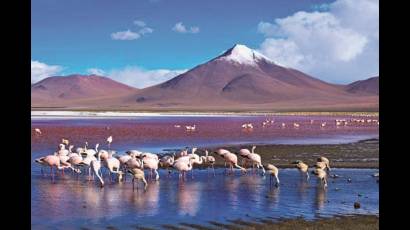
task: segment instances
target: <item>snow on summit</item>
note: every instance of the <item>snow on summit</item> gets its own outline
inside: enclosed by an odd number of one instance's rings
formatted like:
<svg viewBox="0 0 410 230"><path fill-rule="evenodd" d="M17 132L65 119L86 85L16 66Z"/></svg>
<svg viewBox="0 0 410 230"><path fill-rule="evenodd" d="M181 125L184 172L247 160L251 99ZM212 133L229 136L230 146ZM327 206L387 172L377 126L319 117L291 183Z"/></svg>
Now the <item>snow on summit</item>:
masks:
<svg viewBox="0 0 410 230"><path fill-rule="evenodd" d="M221 55L218 59L228 61L235 62L239 64L254 65L256 66L258 61L263 59L269 62L274 62L270 60L270 59L256 51L247 47L247 46L241 44L237 44L231 48Z"/></svg>

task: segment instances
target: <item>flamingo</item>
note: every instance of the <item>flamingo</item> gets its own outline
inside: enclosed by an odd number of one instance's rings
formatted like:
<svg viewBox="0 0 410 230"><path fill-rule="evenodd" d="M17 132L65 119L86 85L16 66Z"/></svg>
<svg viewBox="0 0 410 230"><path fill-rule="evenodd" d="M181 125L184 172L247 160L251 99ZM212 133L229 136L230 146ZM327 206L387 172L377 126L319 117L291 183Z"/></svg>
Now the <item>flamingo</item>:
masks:
<svg viewBox="0 0 410 230"><path fill-rule="evenodd" d="M42 133L40 129L39 128L35 128L34 130L36 134L37 133L39 135L43 134Z"/></svg>
<svg viewBox="0 0 410 230"><path fill-rule="evenodd" d="M321 127L325 127L326 126L326 122L322 122L324 123L321 123Z"/></svg>
<svg viewBox="0 0 410 230"><path fill-rule="evenodd" d="M172 166L175 160L174 157L174 155L165 155L160 158L160 162L159 163L161 167L166 167L164 168L168 169L168 175L172 174L171 173L171 170L168 168Z"/></svg>
<svg viewBox="0 0 410 230"><path fill-rule="evenodd" d="M59 149L57 153L59 155L61 155L68 156L69 152L69 150L65 149L65 145L63 144L59 144Z"/></svg>
<svg viewBox="0 0 410 230"><path fill-rule="evenodd" d="M140 157L142 153L141 151L135 150L129 150L125 152L127 153L126 154L130 155L132 157Z"/></svg>
<svg viewBox="0 0 410 230"><path fill-rule="evenodd" d="M204 163L208 166L207 169L208 174L209 172L209 168L211 167L213 171L214 177L215 175L214 165L216 160L215 159L213 156L209 156L208 154L208 150L205 150L205 154L206 154L205 156L201 156L202 159Z"/></svg>
<svg viewBox="0 0 410 230"><path fill-rule="evenodd" d="M109 151L110 150L110 146L113 140L112 136L110 136L107 138L108 146Z"/></svg>
<svg viewBox="0 0 410 230"><path fill-rule="evenodd" d="M332 171L331 170L329 165L330 163L328 159L328 158L322 156L318 158L317 157L317 162L324 162L328 171Z"/></svg>
<svg viewBox="0 0 410 230"><path fill-rule="evenodd" d="M104 185L104 181L102 177L103 176L99 174L101 167L101 156L100 158L101 153L99 151L97 154L97 159L92 160L90 163L90 168L92 168L94 174L92 175L96 175L100 182L102 188Z"/></svg>
<svg viewBox="0 0 410 230"><path fill-rule="evenodd" d="M297 123L293 123L293 125L295 128L299 128L300 126L301 125Z"/></svg>
<svg viewBox="0 0 410 230"><path fill-rule="evenodd" d="M195 154L195 153L197 149L198 148L192 148L191 153L192 154L187 155L194 158L194 160L192 162L192 167L195 164L202 164L203 162L201 157L197 154ZM192 171L192 179L193 177L193 169Z"/></svg>
<svg viewBox="0 0 410 230"><path fill-rule="evenodd" d="M68 167L68 168L72 168L74 171L78 172L78 171L74 169L69 165L65 166L61 166L60 162L60 158L56 155L47 155L47 156L35 159L35 162L38 163L43 166L49 166L50 168L50 175L54 181L54 175L52 172L53 167L56 167L56 169L61 170Z"/></svg>
<svg viewBox="0 0 410 230"><path fill-rule="evenodd" d="M183 150L177 154L176 154L175 158L177 158L177 159L181 157L189 155L188 154L188 149L187 148Z"/></svg>
<svg viewBox="0 0 410 230"><path fill-rule="evenodd" d="M85 142L84 148L80 147L77 148L76 151L78 154L82 154L86 152L84 151L86 151L88 146L88 142Z"/></svg>
<svg viewBox="0 0 410 230"><path fill-rule="evenodd" d="M188 131L195 131L196 127L195 123L194 125L190 126L185 126L187 132Z"/></svg>
<svg viewBox="0 0 410 230"><path fill-rule="evenodd" d="M276 168L273 164L269 164L265 167L268 169L268 172L270 176L270 187L272 182L272 177L275 177L276 181L276 182L275 186L278 187L279 183L280 183L278 175L279 171L277 167Z"/></svg>
<svg viewBox="0 0 410 230"><path fill-rule="evenodd" d="M282 128L285 128L287 126L285 125L287 124L283 123L281 124Z"/></svg>
<svg viewBox="0 0 410 230"><path fill-rule="evenodd" d="M252 164L252 169L256 165L258 169L262 167L263 175L265 174L265 170L261 162L261 158L259 154L255 153L254 152L254 151L256 147L257 146L253 146L251 152L247 149L241 149L239 152L239 154L245 158L247 158Z"/></svg>
<svg viewBox="0 0 410 230"><path fill-rule="evenodd" d="M145 178L145 174L143 170L138 168L131 168L133 169L128 169L127 172L131 174L133 177L132 181L133 187L133 191L134 189L134 185L135 179L140 180L144 183L144 190L146 190L147 186L147 182ZM138 185L137 188L138 190Z"/></svg>
<svg viewBox="0 0 410 230"><path fill-rule="evenodd" d="M193 156L187 156L188 161L184 159L179 159L173 163L172 167L178 170L179 172L179 179L183 178L182 179L184 180L186 176L186 172L192 170L192 163L195 159L195 157Z"/></svg>
<svg viewBox="0 0 410 230"><path fill-rule="evenodd" d="M120 161L116 158L111 156L109 157L102 162L104 162L104 166L109 169L109 173L110 179L111 181L111 173L117 174L118 176L118 181L121 181L122 179L123 172L121 171L120 170ZM99 154L100 156L100 151Z"/></svg>
<svg viewBox="0 0 410 230"><path fill-rule="evenodd" d="M302 173L306 174L307 181L309 179L309 175L308 170L309 166L303 162L299 160L296 161L292 163L296 165L294 166L299 169L298 170Z"/></svg>
<svg viewBox="0 0 410 230"><path fill-rule="evenodd" d="M150 176L152 176L152 171L154 171L155 175L155 180L159 180L158 166L159 162L158 158L150 157L148 156L150 155L145 155L145 157L142 157L143 163L143 167L145 167L149 169L150 171ZM155 153L154 155L156 156Z"/></svg>
<svg viewBox="0 0 410 230"><path fill-rule="evenodd" d="M323 169L319 168L317 168L311 172L318 177L324 185L325 189L327 186L327 182L326 178L327 174L326 173Z"/></svg>
<svg viewBox="0 0 410 230"><path fill-rule="evenodd" d="M62 138L62 139L61 143L65 145L66 146L70 145L69 144L69 140L67 139Z"/></svg>
<svg viewBox="0 0 410 230"><path fill-rule="evenodd" d="M240 169L244 172L246 173L247 170L244 168L238 165L237 162L238 161L237 156L233 153L232 153L225 149L219 149L216 152L219 156L223 157L225 161L226 164L227 162L230 166L231 172L233 172L233 167L236 167Z"/></svg>

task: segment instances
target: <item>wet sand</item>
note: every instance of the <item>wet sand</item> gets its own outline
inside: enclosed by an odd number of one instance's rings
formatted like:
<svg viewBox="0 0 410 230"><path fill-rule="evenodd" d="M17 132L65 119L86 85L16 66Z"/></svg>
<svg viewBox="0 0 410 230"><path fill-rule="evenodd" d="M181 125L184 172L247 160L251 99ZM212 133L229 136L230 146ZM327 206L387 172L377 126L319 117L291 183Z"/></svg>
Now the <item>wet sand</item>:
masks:
<svg viewBox="0 0 410 230"><path fill-rule="evenodd" d="M212 222L213 227L207 227L200 225L182 223L178 226L168 225L162 226L166 229L187 229L183 227L189 227L195 229L202 230L225 229L257 230L266 230L270 229L287 230L301 229L308 230L324 229L341 230L349 230L353 229L358 230L370 230L379 229L379 217L376 215L356 215L352 216L341 216L329 218L324 218L312 221L309 221L302 218L292 219L285 219L278 221L273 221L270 219L259 219L252 221L244 221L240 219L232 220L230 224L225 224L216 222Z"/></svg>

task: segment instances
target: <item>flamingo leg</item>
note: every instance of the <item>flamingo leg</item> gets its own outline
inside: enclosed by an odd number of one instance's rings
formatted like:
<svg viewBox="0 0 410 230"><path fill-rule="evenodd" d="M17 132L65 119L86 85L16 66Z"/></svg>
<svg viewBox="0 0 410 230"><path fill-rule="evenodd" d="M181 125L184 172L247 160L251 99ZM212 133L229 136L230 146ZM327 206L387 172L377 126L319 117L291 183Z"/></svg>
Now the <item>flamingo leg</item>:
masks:
<svg viewBox="0 0 410 230"><path fill-rule="evenodd" d="M134 177L132 180L132 184L133 190L134 192Z"/></svg>
<svg viewBox="0 0 410 230"><path fill-rule="evenodd" d="M215 178L215 172L214 165L212 165L212 168L214 176Z"/></svg>

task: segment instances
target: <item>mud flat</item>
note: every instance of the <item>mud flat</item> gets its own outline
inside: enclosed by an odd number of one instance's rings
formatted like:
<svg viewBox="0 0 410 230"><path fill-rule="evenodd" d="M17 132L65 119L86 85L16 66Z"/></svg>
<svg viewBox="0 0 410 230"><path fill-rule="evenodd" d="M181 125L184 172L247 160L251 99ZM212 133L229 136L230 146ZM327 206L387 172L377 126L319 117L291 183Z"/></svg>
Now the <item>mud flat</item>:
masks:
<svg viewBox="0 0 410 230"><path fill-rule="evenodd" d="M280 168L288 168L295 166L291 163L297 160L301 160L311 166L314 164L319 156L324 156L329 159L333 168L379 168L379 139L369 139L352 143L342 144L325 144L293 145L258 145L254 152L261 155L263 164L271 163ZM235 152L242 148L246 148L251 149L252 146L246 145L239 145L237 146L222 147L233 152ZM222 158L213 153L213 154L217 160L215 165L218 167L223 167L224 165ZM212 148L212 152L218 148ZM238 161L241 161L240 156Z"/></svg>

